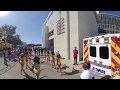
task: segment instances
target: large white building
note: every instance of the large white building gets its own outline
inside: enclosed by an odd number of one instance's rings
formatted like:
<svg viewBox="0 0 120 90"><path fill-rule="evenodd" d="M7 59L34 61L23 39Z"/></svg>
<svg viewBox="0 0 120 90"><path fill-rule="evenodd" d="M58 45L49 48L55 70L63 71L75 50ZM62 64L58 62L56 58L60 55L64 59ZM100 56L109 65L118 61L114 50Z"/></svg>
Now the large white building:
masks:
<svg viewBox="0 0 120 90"><path fill-rule="evenodd" d="M75 46L76 46L79 52L78 59L80 60L82 58L83 44L83 39L89 37L98 35L97 24L97 15L95 11L51 11L45 21L43 27L42 37L43 43L43 47L50 48L48 49L53 49L56 53L59 50L60 53L63 58L69 59L73 60L73 50Z"/></svg>
<svg viewBox="0 0 120 90"><path fill-rule="evenodd" d="M104 13L100 13L96 15L98 15L97 23L98 21L98 33L101 35L105 34L109 34L120 33L120 16L113 15L111 14Z"/></svg>

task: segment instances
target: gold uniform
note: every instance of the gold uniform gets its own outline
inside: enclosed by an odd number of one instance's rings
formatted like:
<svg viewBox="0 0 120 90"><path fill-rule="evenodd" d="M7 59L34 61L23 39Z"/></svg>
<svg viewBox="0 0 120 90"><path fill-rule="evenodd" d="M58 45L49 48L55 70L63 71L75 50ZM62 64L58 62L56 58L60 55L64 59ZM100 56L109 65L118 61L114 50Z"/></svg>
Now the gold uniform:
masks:
<svg viewBox="0 0 120 90"><path fill-rule="evenodd" d="M61 66L61 63L60 58L57 58L57 65L60 66Z"/></svg>
<svg viewBox="0 0 120 90"><path fill-rule="evenodd" d="M36 74L40 74L40 70L41 72L40 68L40 64L34 64L33 67L33 72Z"/></svg>
<svg viewBox="0 0 120 90"><path fill-rule="evenodd" d="M26 62L28 62L29 56L30 55L26 55Z"/></svg>
<svg viewBox="0 0 120 90"><path fill-rule="evenodd" d="M22 65L24 65L24 58L26 57L21 57L20 55L19 59L19 63Z"/></svg>

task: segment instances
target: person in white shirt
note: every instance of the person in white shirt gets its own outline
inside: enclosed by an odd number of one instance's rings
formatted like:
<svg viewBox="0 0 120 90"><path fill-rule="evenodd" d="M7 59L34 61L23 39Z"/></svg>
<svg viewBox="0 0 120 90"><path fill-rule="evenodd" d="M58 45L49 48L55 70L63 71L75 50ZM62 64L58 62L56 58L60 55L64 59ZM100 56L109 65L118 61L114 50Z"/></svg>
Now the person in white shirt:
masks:
<svg viewBox="0 0 120 90"><path fill-rule="evenodd" d="M90 68L91 66L89 62L85 62L84 64L83 62L83 67L84 71L83 72L80 76L80 79L94 79L94 76L93 72Z"/></svg>

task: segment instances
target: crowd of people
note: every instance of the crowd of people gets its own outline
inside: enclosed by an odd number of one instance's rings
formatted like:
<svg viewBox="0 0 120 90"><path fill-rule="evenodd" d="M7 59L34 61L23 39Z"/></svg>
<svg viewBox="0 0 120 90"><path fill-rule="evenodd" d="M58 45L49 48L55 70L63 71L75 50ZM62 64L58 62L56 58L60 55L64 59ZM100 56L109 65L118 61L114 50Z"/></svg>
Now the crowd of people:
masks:
<svg viewBox="0 0 120 90"><path fill-rule="evenodd" d="M22 48L22 47L18 49L19 55L19 63L21 66L20 74L23 75L23 71L25 73L24 65L25 67L26 65L26 69L31 69L31 71L32 71L35 76L36 74L36 79L39 79L40 74L41 70L41 68L40 68L42 63L44 63L45 59L51 66L51 67L57 70L57 72L61 74L61 56L59 52L59 51L55 53L53 50L51 50L44 48ZM84 70L80 76L80 79L95 79L93 71L89 68L91 68L91 64L88 62L84 62L83 64L83 68ZM4 57L6 57L6 51L8 54L8 58L12 53L12 52L16 53L17 50L16 49L12 49L8 48L9 49L4 49L4 53L3 51ZM78 51L76 47L75 48L73 51L74 64L72 65L78 65L77 62L77 57ZM105 75L105 76L100 79L111 79L111 76L107 75ZM44 56L44 57L43 61L40 60L39 56ZM30 63L33 66L31 67L30 68ZM34 58L32 59L32 55L35 55L33 56ZM32 61L30 60L34 60Z"/></svg>
<svg viewBox="0 0 120 90"><path fill-rule="evenodd" d="M41 64L45 62L43 61L46 60L48 64L49 63L51 66L51 67L57 70L57 72L61 74L61 56L59 52L59 51L55 53L53 50L51 50L43 48L32 48L34 49L29 48L22 51L25 51L23 52L22 52L19 58L19 62L21 66L21 76L23 71L24 72L25 72L24 68L25 62L26 64L26 68L27 70L30 66L27 64L32 64L32 68L31 71L32 71L35 76L36 74L36 79L40 79L39 78L41 71ZM84 69L82 73L81 75L80 73L80 79L95 79L95 76L92 70L91 69L91 64L88 62L84 62L83 65L83 69ZM74 56L74 64L72 65L78 65L77 62L77 56L78 52L76 48L76 46L74 50L73 49L73 54L77 54L75 55ZM111 79L111 76L110 75L106 75L101 78L102 79ZM33 63L31 63L31 61L32 51L34 54ZM39 57L40 55L44 56L44 58L42 62Z"/></svg>
<svg viewBox="0 0 120 90"><path fill-rule="evenodd" d="M61 59L60 61L61 56L59 52L59 50L55 55L55 52L51 50L44 48L32 48L34 49L30 48L25 48L27 49L21 50L23 51L20 56L19 59L19 64L21 65L21 69L20 74L22 75L23 72L25 72L24 67L25 65L27 70L28 69L30 68L29 64L33 64L32 65L31 69L34 75L36 75L36 79L38 79L40 75L41 70L40 67L43 62L44 64L44 61L41 61L39 57L40 56L44 56L44 59L42 60L46 60L51 66L53 68L57 70L57 72L61 74ZM33 63L31 63L32 57L31 59L32 54L33 56L34 54Z"/></svg>

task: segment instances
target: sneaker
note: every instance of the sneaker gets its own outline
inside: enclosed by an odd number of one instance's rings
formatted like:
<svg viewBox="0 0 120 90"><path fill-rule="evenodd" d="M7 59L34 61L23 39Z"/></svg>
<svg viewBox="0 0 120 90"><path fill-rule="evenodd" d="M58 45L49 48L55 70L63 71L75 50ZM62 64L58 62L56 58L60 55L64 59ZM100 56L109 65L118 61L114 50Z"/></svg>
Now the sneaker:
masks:
<svg viewBox="0 0 120 90"><path fill-rule="evenodd" d="M72 64L75 65L77 64Z"/></svg>

